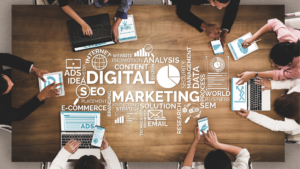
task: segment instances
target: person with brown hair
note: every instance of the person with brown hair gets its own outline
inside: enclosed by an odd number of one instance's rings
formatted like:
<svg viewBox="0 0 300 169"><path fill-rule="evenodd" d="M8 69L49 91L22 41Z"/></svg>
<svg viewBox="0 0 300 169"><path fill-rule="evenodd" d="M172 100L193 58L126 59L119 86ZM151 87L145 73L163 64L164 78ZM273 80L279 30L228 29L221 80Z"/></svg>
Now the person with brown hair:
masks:
<svg viewBox="0 0 300 169"><path fill-rule="evenodd" d="M256 84L266 87L261 90L276 89L289 89L287 94L279 96L274 103L274 109L280 116L285 117L285 121L275 120L270 118L264 115L254 112L242 109L237 113L240 115L247 118L252 121L269 129L273 131L283 131L288 134L295 135L300 133L300 114L299 109L300 105L299 101L300 93L300 79L289 80L279 81L270 80L265 78L260 78L260 77L256 80Z"/></svg>
<svg viewBox="0 0 300 169"><path fill-rule="evenodd" d="M112 149L109 145L104 136L103 138L102 145L100 148L102 155L106 162L106 165L103 165L95 156L91 155L90 156L86 155L81 157L77 162L74 167L74 168L75 169L121 169L120 163L116 155ZM73 168L68 165L67 164L68 159L72 154L76 152L81 143L79 141L71 139L63 148L62 148L53 161L50 167L50 169L69 169Z"/></svg>

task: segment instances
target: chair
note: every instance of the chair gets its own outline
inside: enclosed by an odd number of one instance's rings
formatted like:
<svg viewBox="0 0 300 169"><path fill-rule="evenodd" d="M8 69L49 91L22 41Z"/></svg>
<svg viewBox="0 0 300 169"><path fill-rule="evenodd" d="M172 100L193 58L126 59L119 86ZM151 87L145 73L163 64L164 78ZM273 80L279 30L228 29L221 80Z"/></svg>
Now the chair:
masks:
<svg viewBox="0 0 300 169"><path fill-rule="evenodd" d="M300 12L294 12L296 13L291 13L284 15L286 16L285 23L286 26L289 27L293 28L300 29ZM294 17L292 18L289 17ZM294 18L295 17L297 18Z"/></svg>

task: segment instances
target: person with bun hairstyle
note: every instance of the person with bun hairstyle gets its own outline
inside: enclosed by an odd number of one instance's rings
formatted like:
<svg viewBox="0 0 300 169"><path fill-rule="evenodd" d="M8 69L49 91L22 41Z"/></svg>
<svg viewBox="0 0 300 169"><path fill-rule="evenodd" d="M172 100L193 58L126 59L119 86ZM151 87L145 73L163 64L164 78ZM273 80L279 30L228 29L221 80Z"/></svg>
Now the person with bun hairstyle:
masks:
<svg viewBox="0 0 300 169"><path fill-rule="evenodd" d="M242 109L237 113L240 115L247 118L252 121L256 123L273 131L283 131L288 134L295 135L300 133L300 111L299 113L300 105L300 79L289 80L279 81L270 80L266 78L259 78L256 80L256 84L264 86L263 90L274 89L289 89L288 93L280 96L275 100L274 105L274 109L277 114L283 117L286 117L284 121L272 119L264 115L255 112Z"/></svg>
<svg viewBox="0 0 300 169"><path fill-rule="evenodd" d="M242 47L246 48L250 46L257 38L265 33L270 32L276 32L279 43L272 48L269 56L272 67L276 68L276 70L260 72L248 71L237 75L242 78L236 84L243 84L248 81L252 78L259 77L271 78L274 80L281 80L299 78L300 76L300 50L299 48L300 44L299 39L300 41L300 31L292 28L286 27L282 22L277 19L270 19L266 25L265 25L259 30L251 37L243 41Z"/></svg>

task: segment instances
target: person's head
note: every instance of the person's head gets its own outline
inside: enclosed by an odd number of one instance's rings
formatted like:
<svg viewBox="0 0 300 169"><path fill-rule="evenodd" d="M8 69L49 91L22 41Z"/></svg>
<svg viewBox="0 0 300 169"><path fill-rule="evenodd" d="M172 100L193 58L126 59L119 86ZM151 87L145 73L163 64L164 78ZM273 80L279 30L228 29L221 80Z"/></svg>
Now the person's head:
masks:
<svg viewBox="0 0 300 169"><path fill-rule="evenodd" d="M226 153L222 150L217 149L219 150L214 150L209 152L207 155L205 159L204 164L205 169L232 169L231 161L230 160Z"/></svg>
<svg viewBox="0 0 300 169"><path fill-rule="evenodd" d="M289 42L285 42L283 43L279 43L274 46L271 50L270 54L270 58L272 65L272 67L281 68L286 65L291 64L295 56L294 50L294 46L290 43Z"/></svg>
<svg viewBox="0 0 300 169"><path fill-rule="evenodd" d="M299 109L300 105L299 101L300 93L296 92L292 92L294 93L283 95L282 95L275 100L274 104L274 108L277 113L283 117L296 120L299 124L300 120L300 116Z"/></svg>
<svg viewBox="0 0 300 169"><path fill-rule="evenodd" d="M6 94L10 92L14 84L13 83L9 77L3 74L1 74L0 77L0 95L2 94Z"/></svg>
<svg viewBox="0 0 300 169"><path fill-rule="evenodd" d="M215 7L220 10L223 8L225 8L230 2L230 0L209 0L210 4L214 7Z"/></svg>
<svg viewBox="0 0 300 169"><path fill-rule="evenodd" d="M92 155L89 156L85 155L86 156L82 156L78 161L74 167L74 169L104 169L104 165L97 159L98 158Z"/></svg>

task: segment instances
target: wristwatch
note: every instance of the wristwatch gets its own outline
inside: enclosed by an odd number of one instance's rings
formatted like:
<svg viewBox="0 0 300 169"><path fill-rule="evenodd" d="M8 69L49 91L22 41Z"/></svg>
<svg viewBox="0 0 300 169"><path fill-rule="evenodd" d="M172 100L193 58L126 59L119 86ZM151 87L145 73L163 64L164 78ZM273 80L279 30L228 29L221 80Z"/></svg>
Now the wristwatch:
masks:
<svg viewBox="0 0 300 169"><path fill-rule="evenodd" d="M255 78L259 75L257 74L259 73L255 72Z"/></svg>

